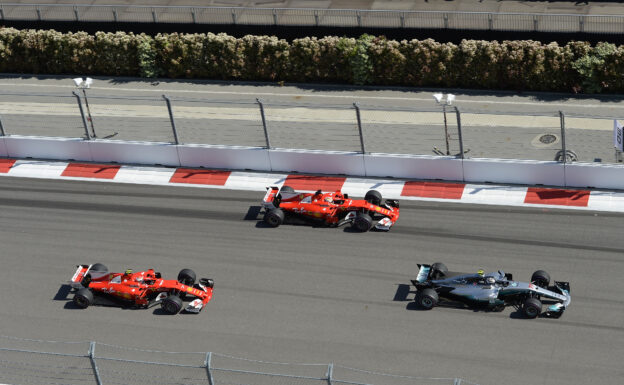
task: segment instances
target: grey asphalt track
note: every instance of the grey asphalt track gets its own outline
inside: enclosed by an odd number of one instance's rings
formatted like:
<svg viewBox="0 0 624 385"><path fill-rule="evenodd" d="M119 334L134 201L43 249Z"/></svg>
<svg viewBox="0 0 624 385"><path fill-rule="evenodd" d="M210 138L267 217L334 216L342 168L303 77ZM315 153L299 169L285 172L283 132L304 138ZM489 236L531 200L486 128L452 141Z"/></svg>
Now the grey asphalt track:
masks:
<svg viewBox="0 0 624 385"><path fill-rule="evenodd" d="M239 191L6 178L0 178L0 242L2 253L0 275L0 334L48 340L91 340L132 347L173 351L209 351L269 361L320 363L334 362L356 368L427 377L459 377L482 384L618 384L624 374L620 361L624 355L624 303L621 284L624 265L621 215L589 212L449 204L402 201L399 223L388 233L352 233L347 230L285 225L277 229L265 228L256 218L259 194ZM528 279L535 269L546 269L555 280L571 281L572 305L561 319L523 320L513 308L498 314L446 308L423 311L415 308L405 287L417 272L416 263L442 261L454 270L465 271L504 269L519 279ZM185 266L216 280L214 299L200 315L163 316L156 310L126 310L114 308L73 309L61 286L73 273L77 263L103 262L112 270L154 268L171 277Z"/></svg>

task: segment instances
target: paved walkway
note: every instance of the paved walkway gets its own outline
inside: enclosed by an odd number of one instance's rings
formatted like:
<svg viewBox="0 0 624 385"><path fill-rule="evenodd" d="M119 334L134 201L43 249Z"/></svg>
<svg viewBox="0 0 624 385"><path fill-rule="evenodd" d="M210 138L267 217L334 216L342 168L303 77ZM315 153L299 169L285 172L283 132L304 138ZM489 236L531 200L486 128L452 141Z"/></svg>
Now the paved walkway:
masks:
<svg viewBox="0 0 624 385"><path fill-rule="evenodd" d="M18 0L11 3L38 4L73 4L114 5L139 5L172 6L250 7L263 8L304 8L337 9L388 10L451 11L480 12L509 12L532 13L567 14L583 14L606 15L624 14L624 7L620 1L541 1L493 0L451 0L447 1L437 0L296 0L134 0L130 2L125 0L95 0L85 1L63 0Z"/></svg>

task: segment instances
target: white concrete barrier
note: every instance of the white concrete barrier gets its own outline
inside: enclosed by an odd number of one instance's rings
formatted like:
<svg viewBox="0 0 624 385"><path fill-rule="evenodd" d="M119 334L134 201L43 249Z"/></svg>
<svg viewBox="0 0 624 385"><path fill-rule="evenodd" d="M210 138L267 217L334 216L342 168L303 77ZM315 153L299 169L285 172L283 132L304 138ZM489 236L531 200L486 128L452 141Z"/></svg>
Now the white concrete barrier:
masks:
<svg viewBox="0 0 624 385"><path fill-rule="evenodd" d="M268 151L270 159L272 171L332 174L358 176L365 176L366 172L362 154L355 152L328 151L312 150L279 149L273 149Z"/></svg>
<svg viewBox="0 0 624 385"><path fill-rule="evenodd" d="M0 137L0 157L8 157L8 155L6 145L4 140L4 136L2 137Z"/></svg>
<svg viewBox="0 0 624 385"><path fill-rule="evenodd" d="M270 166L269 157L266 149L259 147L231 146L203 145L194 145L193 144L176 146L178 153L180 165L184 167L195 167L218 168L240 170L245 170L270 171Z"/></svg>
<svg viewBox="0 0 624 385"><path fill-rule="evenodd" d="M453 157L446 157L423 155L393 154L379 154L366 154L364 157L366 172L366 176L417 179L436 179L454 181L463 181L462 161Z"/></svg>
<svg viewBox="0 0 624 385"><path fill-rule="evenodd" d="M109 140L102 140L96 139L88 142L93 162L113 162L127 164L142 164L171 166L175 167L180 166L180 162L176 146L170 143L148 142L133 142Z"/></svg>
<svg viewBox="0 0 624 385"><path fill-rule="evenodd" d="M7 156L18 158L33 158L63 160L92 161L89 145L89 141L86 141L81 138L40 137L11 135L4 138L6 148Z"/></svg>
<svg viewBox="0 0 624 385"><path fill-rule="evenodd" d="M588 187L614 189L624 189L624 165L620 164L583 163L569 163L565 165L565 185L571 187Z"/></svg>
<svg viewBox="0 0 624 385"><path fill-rule="evenodd" d="M485 182L511 184L540 185L565 186L564 164L554 161L539 161L504 159L464 159L463 163L464 181L476 183Z"/></svg>

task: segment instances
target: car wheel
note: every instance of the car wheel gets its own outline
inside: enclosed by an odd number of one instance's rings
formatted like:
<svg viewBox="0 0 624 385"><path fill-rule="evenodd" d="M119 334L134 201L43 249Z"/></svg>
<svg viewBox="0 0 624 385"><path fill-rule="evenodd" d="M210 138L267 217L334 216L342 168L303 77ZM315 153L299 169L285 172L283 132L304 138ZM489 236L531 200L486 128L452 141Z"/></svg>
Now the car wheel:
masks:
<svg viewBox="0 0 624 385"><path fill-rule="evenodd" d="M523 307L523 311L527 318L532 319L533 319L540 315L542 310L542 303L539 299L535 298L529 298L524 302Z"/></svg>
<svg viewBox="0 0 624 385"><path fill-rule="evenodd" d="M448 269L445 264L438 262L432 264L431 268L433 273L434 274L431 275L437 279L441 278L447 274L448 270Z"/></svg>
<svg viewBox="0 0 624 385"><path fill-rule="evenodd" d="M547 288L550 282L550 276L547 272L542 270L538 270L533 273L531 277L531 283L532 283L542 288Z"/></svg>
<svg viewBox="0 0 624 385"><path fill-rule="evenodd" d="M356 217L353 222L352 227L361 232L366 232L370 230L372 226L373 221L370 215L365 213L359 213Z"/></svg>
<svg viewBox="0 0 624 385"><path fill-rule="evenodd" d="M172 295L167 297L163 300L161 304L161 308L167 313L173 315L179 313L182 308L183 304L183 303L182 299L178 296L176 295Z"/></svg>
<svg viewBox="0 0 624 385"><path fill-rule="evenodd" d="M284 214L283 210L279 209L271 209L271 210L267 212L264 216L264 222L274 228L279 226L283 223L284 219Z"/></svg>
<svg viewBox="0 0 624 385"><path fill-rule="evenodd" d="M93 271L104 272L108 272L108 269L104 264L100 263L96 263L92 265L90 270Z"/></svg>
<svg viewBox="0 0 624 385"><path fill-rule="evenodd" d="M364 199L368 202L377 206L381 204L382 199L382 195L376 190L369 190L365 195Z"/></svg>
<svg viewBox="0 0 624 385"><path fill-rule="evenodd" d="M195 283L196 279L196 275L194 271L190 269L182 269L179 273L177 278L178 282L188 286L192 286Z"/></svg>
<svg viewBox="0 0 624 385"><path fill-rule="evenodd" d="M93 304L94 300L94 298L93 294L90 289L84 288L82 289L81 289L74 295L73 300L74 304L83 309L88 307Z"/></svg>
<svg viewBox="0 0 624 385"><path fill-rule="evenodd" d="M416 297L416 301L418 305L422 308L426 310L430 310L438 304L439 298L438 294L435 290L430 288L426 288L417 292Z"/></svg>
<svg viewBox="0 0 624 385"><path fill-rule="evenodd" d="M279 192L282 193L282 192L289 193L294 193L295 191L292 187L285 185L283 185Z"/></svg>

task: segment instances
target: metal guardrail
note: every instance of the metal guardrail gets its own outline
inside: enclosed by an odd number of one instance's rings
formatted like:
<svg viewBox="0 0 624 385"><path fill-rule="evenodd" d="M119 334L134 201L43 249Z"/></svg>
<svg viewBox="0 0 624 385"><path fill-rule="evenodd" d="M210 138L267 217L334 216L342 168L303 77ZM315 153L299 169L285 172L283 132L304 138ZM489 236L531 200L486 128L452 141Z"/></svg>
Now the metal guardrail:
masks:
<svg viewBox="0 0 624 385"><path fill-rule="evenodd" d="M116 384L160 384L183 383L191 385L205 384L209 385L232 384L272 385L285 383L307 385L328 385L341 384L364 385L479 385L459 378L433 378L395 375L351 368L333 364L296 364L245 359L211 352L173 352L138 349L90 341L72 342L50 341L0 336L0 383L57 384L95 384L99 385Z"/></svg>
<svg viewBox="0 0 624 385"><path fill-rule="evenodd" d="M436 29L505 31L611 34L624 34L624 15L541 14L535 13L513 13L438 11L353 10L349 9L274 8L223 7L169 6L111 5L55 4L26 4L6 3L0 5L0 21L48 21L154 23L176 23L279 26L334 27Z"/></svg>
<svg viewBox="0 0 624 385"><path fill-rule="evenodd" d="M0 135L64 137L82 137L86 140L112 140L154 142L182 144L262 147L270 149L296 149L369 153L453 156L459 158L487 158L569 162L573 161L615 163L621 162L613 144L613 117L559 113L487 113L462 109L456 106L436 105L431 108L384 108L353 103L338 105L308 105L300 103L278 103L257 99L237 102L214 99L136 97L100 96L73 92L73 96L62 94L0 93ZM91 108L86 108L87 98Z"/></svg>

